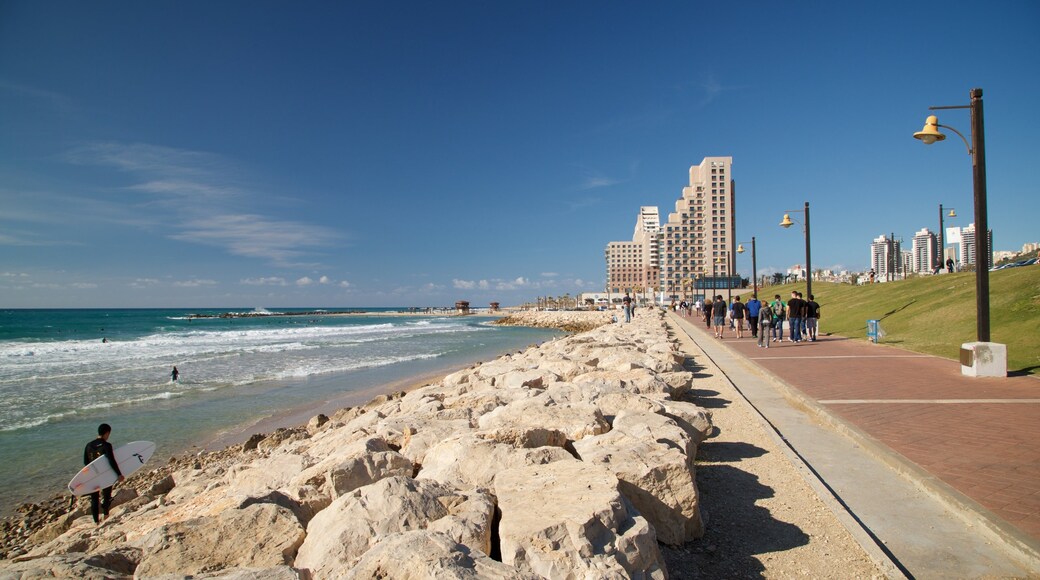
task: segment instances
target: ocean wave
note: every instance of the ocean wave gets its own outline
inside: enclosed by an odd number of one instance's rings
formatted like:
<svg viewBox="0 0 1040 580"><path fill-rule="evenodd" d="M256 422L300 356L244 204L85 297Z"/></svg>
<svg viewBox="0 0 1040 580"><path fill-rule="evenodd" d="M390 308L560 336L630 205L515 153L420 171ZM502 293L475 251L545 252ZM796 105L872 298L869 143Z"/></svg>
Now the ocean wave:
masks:
<svg viewBox="0 0 1040 580"><path fill-rule="evenodd" d="M97 410L129 406L156 400L164 400L182 396L184 393L165 392L118 401L98 403L83 406L78 409L52 413L18 422L7 424L0 428L0 432L9 432L32 428L70 417Z"/></svg>

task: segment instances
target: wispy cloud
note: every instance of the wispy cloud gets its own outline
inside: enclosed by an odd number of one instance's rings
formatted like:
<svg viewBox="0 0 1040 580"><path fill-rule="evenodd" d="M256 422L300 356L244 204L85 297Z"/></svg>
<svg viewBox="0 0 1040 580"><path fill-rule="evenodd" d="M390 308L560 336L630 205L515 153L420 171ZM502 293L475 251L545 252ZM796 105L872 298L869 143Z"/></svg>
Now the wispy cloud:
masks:
<svg viewBox="0 0 1040 580"><path fill-rule="evenodd" d="M255 214L217 215L196 219L183 224L183 231L169 237L179 240L222 247L232 254L244 257L266 259L279 266L304 266L296 260L306 253L306 249L328 246L339 237L337 233L325 227L295 222L274 220Z"/></svg>
<svg viewBox="0 0 1040 580"><path fill-rule="evenodd" d="M193 279L189 280L177 281L173 282L173 286L177 287L190 288L213 286L218 284L215 280L207 279Z"/></svg>
<svg viewBox="0 0 1040 580"><path fill-rule="evenodd" d="M170 239L218 247L235 256L264 260L281 267L301 267L318 265L302 258L343 239L341 233L328 227L267 216L253 210L246 212L241 209L254 207L271 194L250 189L234 164L215 154L139 143L133 144L102 142L82 145L68 152L66 158L70 163L113 168L134 178L136 182L124 186L120 190L145 195L145 202L159 203L167 213L165 223L175 231L169 235Z"/></svg>
<svg viewBox="0 0 1040 580"><path fill-rule="evenodd" d="M45 103L57 110L63 112L71 111L74 107L74 101L65 95L60 93L23 84L14 82L4 79L0 79L0 91L6 92L36 100Z"/></svg>
<svg viewBox="0 0 1040 580"><path fill-rule="evenodd" d="M240 283L244 285L257 286L287 286L287 281L282 277L261 277L259 278L249 278L241 280Z"/></svg>

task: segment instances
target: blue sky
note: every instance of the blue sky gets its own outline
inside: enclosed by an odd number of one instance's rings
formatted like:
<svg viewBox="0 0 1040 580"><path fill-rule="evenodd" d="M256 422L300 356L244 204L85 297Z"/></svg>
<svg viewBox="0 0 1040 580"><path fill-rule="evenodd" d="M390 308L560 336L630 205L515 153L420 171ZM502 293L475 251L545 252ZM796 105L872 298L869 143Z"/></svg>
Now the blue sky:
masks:
<svg viewBox="0 0 1040 580"><path fill-rule="evenodd" d="M459 300L513 304L539 296L600 290L605 280L604 245L631 237L639 205L658 205L666 215L688 181L688 168L706 156L732 156L737 189L737 238L757 237L759 271L782 270L803 260L801 232L777 227L785 210L812 204L813 267L866 268L872 238L892 232L908 242L920 227L937 228L938 203L957 208L960 226L970 222L973 192L970 159L957 137L927 148L913 138L932 105L967 105L971 87L984 88L990 222L997 250L1040 240L1037 200L1040 187L1040 4L1033 2L731 2L77 2L0 0L0 307L171 307L443 305ZM969 133L968 111L943 111L939 121ZM751 260L744 254L737 269L747 276Z"/></svg>

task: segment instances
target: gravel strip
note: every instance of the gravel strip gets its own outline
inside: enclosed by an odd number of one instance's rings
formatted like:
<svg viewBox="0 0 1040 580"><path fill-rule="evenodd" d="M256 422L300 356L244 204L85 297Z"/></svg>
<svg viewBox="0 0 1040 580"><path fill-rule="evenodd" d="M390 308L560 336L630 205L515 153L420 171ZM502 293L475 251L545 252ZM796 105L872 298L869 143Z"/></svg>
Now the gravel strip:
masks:
<svg viewBox="0 0 1040 580"><path fill-rule="evenodd" d="M703 512L707 520L705 537L677 548L661 547L672 578L736 578L741 577L884 578L883 574L805 480L800 470L786 455L757 414L723 374L685 333L669 322L673 333L688 356L687 369L695 373L694 402L712 412L716 433L699 447L697 459L697 477Z"/></svg>

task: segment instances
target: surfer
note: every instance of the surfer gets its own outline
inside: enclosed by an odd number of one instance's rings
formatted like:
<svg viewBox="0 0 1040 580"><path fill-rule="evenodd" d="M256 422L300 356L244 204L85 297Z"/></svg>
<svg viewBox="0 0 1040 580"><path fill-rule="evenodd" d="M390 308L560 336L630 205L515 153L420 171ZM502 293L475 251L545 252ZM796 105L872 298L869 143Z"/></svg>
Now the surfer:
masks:
<svg viewBox="0 0 1040 580"><path fill-rule="evenodd" d="M176 382L178 381L179 374L180 374L176 366L174 366L171 372L171 381Z"/></svg>
<svg viewBox="0 0 1040 580"><path fill-rule="evenodd" d="M84 451L84 465L88 465L93 461L103 455L107 457L111 467L118 476L117 482L122 482L126 479L122 474L114 455L113 447L108 441L112 429L108 424L104 423L98 427L98 437L87 444ZM112 495L112 486L90 494L91 502L91 514L96 525L100 522L99 511L104 518L108 518Z"/></svg>

